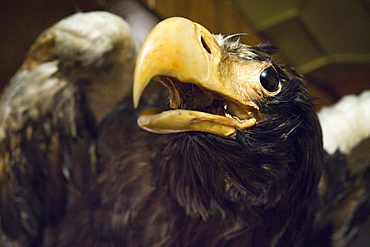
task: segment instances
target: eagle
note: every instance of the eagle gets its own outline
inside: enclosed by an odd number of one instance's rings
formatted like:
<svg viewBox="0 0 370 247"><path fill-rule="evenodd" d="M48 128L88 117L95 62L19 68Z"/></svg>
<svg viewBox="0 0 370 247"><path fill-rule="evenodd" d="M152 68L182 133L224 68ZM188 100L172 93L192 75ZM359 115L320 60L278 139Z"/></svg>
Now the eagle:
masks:
<svg viewBox="0 0 370 247"><path fill-rule="evenodd" d="M0 244L7 246L284 246L345 246L357 232L359 219L370 212L368 169L352 171L346 157L364 134L369 137L366 127L353 144L344 144L334 138L334 124L324 119L357 120L352 116L337 114L338 108L325 109L317 116L313 98L307 90L305 77L292 67L275 61L271 56L277 49L267 43L252 46L242 43L239 35L213 35L202 26L184 18L174 17L160 22L147 37L136 59L136 49L127 24L120 18L105 12L79 13L60 22L41 35L32 48L22 67L12 79L1 100L0 208ZM367 110L369 94L365 93L352 104ZM346 114L355 112L339 106Z"/></svg>
<svg viewBox="0 0 370 247"><path fill-rule="evenodd" d="M213 35L202 26L184 18L174 17L160 22L151 32L142 46L136 62L133 90L133 103L125 101L108 115L99 127L96 144L97 160L100 172L90 193L83 195L66 213L58 227L55 246L301 246L310 242L314 235L315 216L320 204L319 185L324 155L320 125L312 98L306 89L304 77L292 67L275 62L270 55L276 49L268 44L252 46L241 43L237 36ZM166 88L152 94L145 90L149 85L158 82Z"/></svg>
<svg viewBox="0 0 370 247"><path fill-rule="evenodd" d="M89 190L90 181L96 172L94 148L94 141L98 124L111 109L131 92L133 73L137 50L129 25L120 17L107 12L92 12L88 13L77 13L60 21L42 33L32 46L22 66L11 79L0 100L0 246L41 246L41 242L47 246L49 236L53 236L53 230L68 206L84 191Z"/></svg>

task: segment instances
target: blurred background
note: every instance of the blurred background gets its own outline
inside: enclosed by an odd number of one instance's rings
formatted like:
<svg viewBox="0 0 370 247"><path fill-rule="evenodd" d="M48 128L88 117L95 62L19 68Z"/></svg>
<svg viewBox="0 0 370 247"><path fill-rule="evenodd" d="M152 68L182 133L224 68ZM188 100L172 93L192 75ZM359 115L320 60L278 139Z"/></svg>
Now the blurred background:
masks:
<svg viewBox="0 0 370 247"><path fill-rule="evenodd" d="M318 98L317 103L319 107L332 104L346 94L357 94L366 89L370 89L370 0L232 0L97 0L23 0L7 1L0 2L0 89L2 89L21 64L29 48L38 35L45 29L64 17L80 11L84 12L96 10L103 10L112 12L125 18L131 25L139 44L141 44L150 30L161 20L173 16L180 16L188 18L201 24L213 33L231 34L238 33L248 33L243 38L243 42L253 45L262 42L269 42L280 47L281 51L274 56L278 61L288 63L297 68L306 75L309 81L309 89L314 96Z"/></svg>

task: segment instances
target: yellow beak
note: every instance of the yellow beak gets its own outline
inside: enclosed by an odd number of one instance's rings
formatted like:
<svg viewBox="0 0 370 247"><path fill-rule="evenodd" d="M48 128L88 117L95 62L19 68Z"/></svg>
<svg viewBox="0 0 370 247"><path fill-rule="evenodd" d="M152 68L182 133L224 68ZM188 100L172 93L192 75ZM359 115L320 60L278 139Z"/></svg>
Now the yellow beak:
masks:
<svg viewBox="0 0 370 247"><path fill-rule="evenodd" d="M144 90L152 78L158 76L162 76L173 77L183 83L192 83L204 89L221 94L226 97L233 99L237 98L234 92L226 80L222 80L219 69L219 65L222 55L220 47L214 36L202 26L189 20L182 18L176 17L164 20L155 27L148 36L143 45L137 59L134 77L133 96L134 106L137 107L141 96ZM141 127L150 131L158 133L168 133L190 131L200 131L212 133L232 138L235 137L236 128L240 128L244 129L254 125L257 121L253 118L243 120L196 111L186 110L176 110L164 111L157 108L144 111L139 117L138 122Z"/></svg>
<svg viewBox="0 0 370 247"><path fill-rule="evenodd" d="M221 58L221 53L219 45L211 33L202 26L189 20L179 17L175 17L164 20L156 26L148 36L141 50L136 63L134 90L134 104L137 108L141 94L149 82L154 76L159 75L176 77L180 82L199 84L203 87L214 91L221 90L225 93L224 85L217 85L212 81L212 77L217 71L213 71Z"/></svg>

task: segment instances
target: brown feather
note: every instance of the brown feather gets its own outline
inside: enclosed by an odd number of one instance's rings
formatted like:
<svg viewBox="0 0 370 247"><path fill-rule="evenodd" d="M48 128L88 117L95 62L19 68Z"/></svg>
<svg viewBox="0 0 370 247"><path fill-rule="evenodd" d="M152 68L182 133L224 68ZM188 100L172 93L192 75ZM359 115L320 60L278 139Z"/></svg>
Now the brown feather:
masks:
<svg viewBox="0 0 370 247"><path fill-rule="evenodd" d="M0 114L0 224L0 233L4 243L10 242L15 245L28 246L48 245L54 238L53 230L68 206L72 205L81 192L89 189L90 182L96 171L94 155L94 138L96 125L132 88L132 76L136 50L128 25L120 17L104 12L93 12L91 13L78 13L59 22L42 33L31 48L22 66L13 77L1 97Z"/></svg>

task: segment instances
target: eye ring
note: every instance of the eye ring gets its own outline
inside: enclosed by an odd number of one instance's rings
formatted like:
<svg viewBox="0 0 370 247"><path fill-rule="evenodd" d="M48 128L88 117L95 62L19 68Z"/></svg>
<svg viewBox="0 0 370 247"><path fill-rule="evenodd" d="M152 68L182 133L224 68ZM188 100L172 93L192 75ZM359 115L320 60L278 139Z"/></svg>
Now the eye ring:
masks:
<svg viewBox="0 0 370 247"><path fill-rule="evenodd" d="M277 72L272 65L262 71L260 75L260 82L263 87L268 91L270 92L274 92L279 88L280 80L280 79Z"/></svg>

